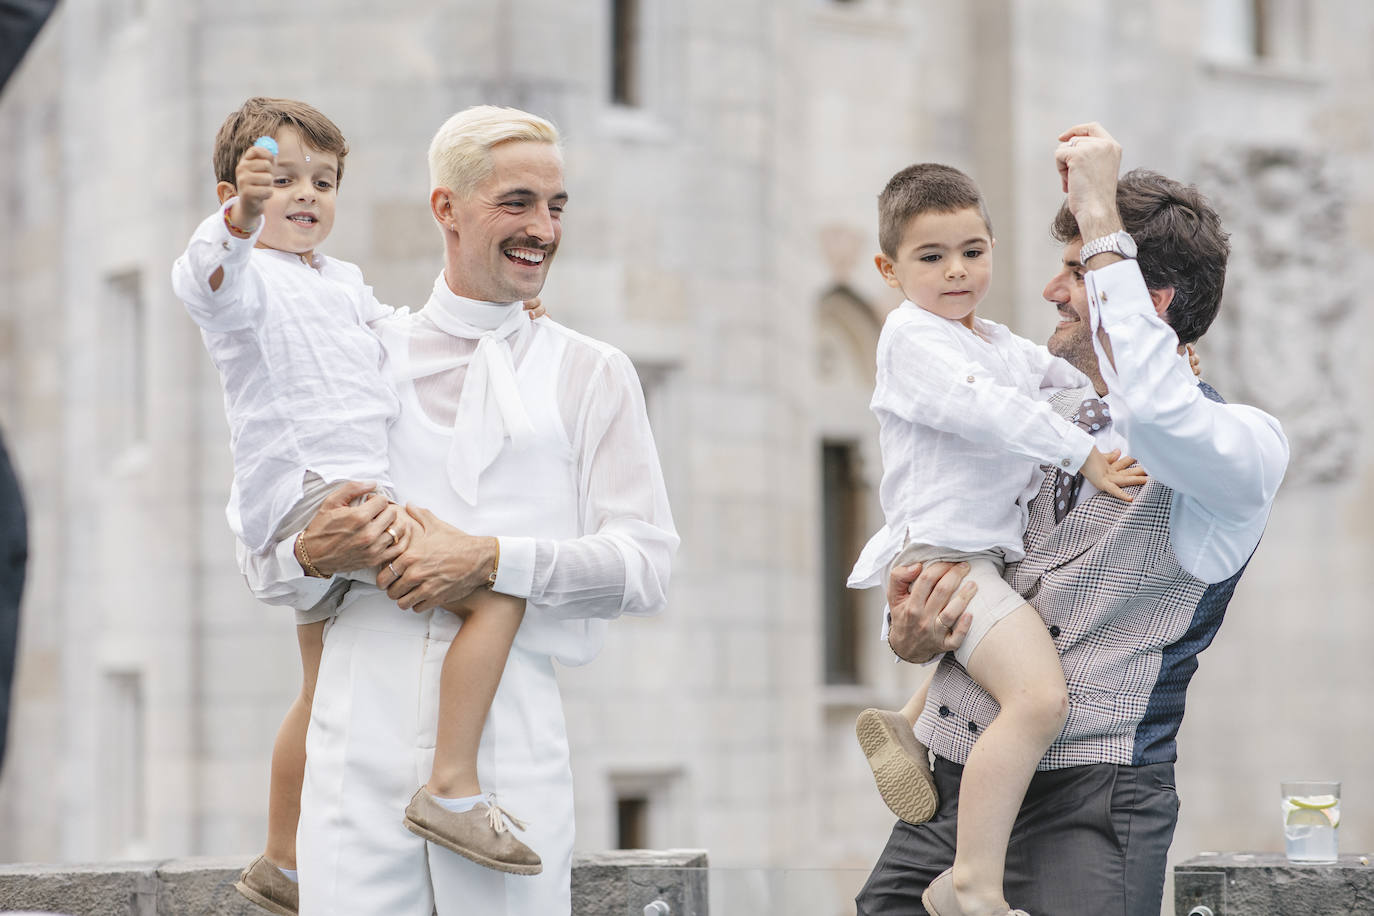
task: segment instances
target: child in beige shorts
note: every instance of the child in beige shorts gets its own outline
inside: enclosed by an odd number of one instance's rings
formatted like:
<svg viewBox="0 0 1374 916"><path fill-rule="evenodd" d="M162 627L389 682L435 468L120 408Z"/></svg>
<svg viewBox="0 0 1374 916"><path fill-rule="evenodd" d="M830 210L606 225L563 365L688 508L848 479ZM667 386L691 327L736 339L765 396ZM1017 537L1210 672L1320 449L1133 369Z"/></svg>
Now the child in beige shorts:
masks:
<svg viewBox="0 0 1374 916"><path fill-rule="evenodd" d="M236 887L245 896L278 916L295 916L298 901L295 850L307 731L326 624L353 581L375 587L377 569L324 577L310 560L305 528L322 506L373 505L381 563L397 558L423 529L389 497L388 429L400 405L382 370L382 345L373 328L394 312L376 301L357 267L317 252L332 229L337 189L348 147L336 124L308 104L288 99L251 98L227 118L216 137L214 153L219 208L200 224L172 271L173 287L198 325L223 382L235 472L227 516L244 552L272 566L282 593L258 597L297 607L297 632L303 667L302 689L282 723L273 749L266 851L245 870ZM444 659L440 684L440 722L431 777L397 819L411 831L491 869L524 876L541 872L541 858L507 829L518 825L478 786L477 755L481 733L525 607L524 600L481 588L450 610L464 620Z"/></svg>
<svg viewBox="0 0 1374 916"><path fill-rule="evenodd" d="M1145 480L1129 458L1099 453L1089 432L1052 412L1041 391L1087 385L1087 379L1047 350L974 313L990 287L993 239L984 201L972 179L948 166L921 163L896 173L879 197L880 274L907 299L886 318L878 345L876 386L871 406L878 418L884 472L879 493L887 524L866 544L848 583L862 588L883 584L891 566L938 560L967 561L978 590L969 606L973 626L954 657L1000 703L1000 714L977 738L964 769L959 802L957 848L953 868L932 882L925 908L937 916L1008 914L1002 889L1007 842L1027 785L1041 757L1062 729L1067 712L1067 693L1058 655L1039 614L1000 578L1004 563L1021 559L1028 504L1043 479L1042 464L1080 472L1100 490L1129 501L1122 488ZM927 682L900 711L864 710L855 728L885 802L902 819L918 824L932 816L937 804L927 751L912 730L926 702Z"/></svg>

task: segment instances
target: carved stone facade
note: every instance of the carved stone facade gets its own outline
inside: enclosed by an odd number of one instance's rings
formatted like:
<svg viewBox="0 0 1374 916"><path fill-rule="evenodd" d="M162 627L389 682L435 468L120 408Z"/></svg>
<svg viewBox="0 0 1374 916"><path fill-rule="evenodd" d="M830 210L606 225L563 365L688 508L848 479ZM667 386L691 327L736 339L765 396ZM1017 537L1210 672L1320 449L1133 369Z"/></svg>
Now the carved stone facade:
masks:
<svg viewBox="0 0 1374 916"><path fill-rule="evenodd" d="M1369 412L1363 392L1350 384L1350 370L1361 358L1352 320L1359 306L1356 273L1358 262L1348 220L1350 181L1338 173L1329 156L1311 147L1264 145L1218 149L1201 162L1197 181L1211 195L1231 234L1232 251L1222 312L1202 349L1206 369L1230 400L1257 406L1282 418L1293 451L1287 485L1338 481L1350 471Z"/></svg>

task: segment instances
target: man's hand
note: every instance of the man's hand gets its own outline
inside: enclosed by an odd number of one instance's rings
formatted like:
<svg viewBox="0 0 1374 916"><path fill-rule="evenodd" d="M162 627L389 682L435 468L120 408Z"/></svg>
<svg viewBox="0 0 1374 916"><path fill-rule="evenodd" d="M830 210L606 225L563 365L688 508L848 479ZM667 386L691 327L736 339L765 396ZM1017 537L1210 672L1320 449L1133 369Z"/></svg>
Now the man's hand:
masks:
<svg viewBox="0 0 1374 916"><path fill-rule="evenodd" d="M375 484L349 481L330 494L300 536L312 565L327 577L337 572L382 566L399 556L410 544L412 526L397 506L375 491ZM360 497L365 497L357 506L351 504Z"/></svg>
<svg viewBox="0 0 1374 916"><path fill-rule="evenodd" d="M495 562L496 538L470 535L444 522L427 509L406 505L406 512L419 528L419 533L410 543L404 554L382 566L378 573L377 583L401 608L421 612L446 605L459 603L479 588L484 587Z"/></svg>
<svg viewBox="0 0 1374 916"><path fill-rule="evenodd" d="M957 649L966 637L972 622L967 606L977 589L976 583L961 584L969 569L968 564L937 561L908 567L894 567L888 579L887 596L891 619L888 637L889 646L898 657L913 663L924 663L947 651Z"/></svg>
<svg viewBox="0 0 1374 916"><path fill-rule="evenodd" d="M534 298L523 303L524 310L528 311L530 320L538 319L547 315L547 310L543 307L539 298Z"/></svg>
<svg viewBox="0 0 1374 916"><path fill-rule="evenodd" d="M252 145L246 151L236 167L235 182L238 199L229 214L229 220L236 227L250 231L256 229L266 203L272 197L275 158L267 149Z"/></svg>
<svg viewBox="0 0 1374 916"><path fill-rule="evenodd" d="M1116 190L1122 152L1120 144L1098 124L1094 122L1071 127L1059 136L1060 144L1055 153L1056 165L1060 175L1062 188L1068 195L1067 205L1077 220L1081 238L1087 242L1123 228L1116 205Z"/></svg>

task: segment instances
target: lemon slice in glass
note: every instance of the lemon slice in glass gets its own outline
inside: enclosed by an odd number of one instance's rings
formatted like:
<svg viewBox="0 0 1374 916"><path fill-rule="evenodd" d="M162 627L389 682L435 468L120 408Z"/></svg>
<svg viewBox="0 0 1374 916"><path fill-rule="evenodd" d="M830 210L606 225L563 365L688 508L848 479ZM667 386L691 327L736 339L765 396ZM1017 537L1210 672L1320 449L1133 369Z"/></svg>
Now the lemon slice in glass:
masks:
<svg viewBox="0 0 1374 916"><path fill-rule="evenodd" d="M1317 810L1322 810L1335 807L1338 803L1338 799L1333 795L1294 796L1288 799L1289 803L1298 808Z"/></svg>

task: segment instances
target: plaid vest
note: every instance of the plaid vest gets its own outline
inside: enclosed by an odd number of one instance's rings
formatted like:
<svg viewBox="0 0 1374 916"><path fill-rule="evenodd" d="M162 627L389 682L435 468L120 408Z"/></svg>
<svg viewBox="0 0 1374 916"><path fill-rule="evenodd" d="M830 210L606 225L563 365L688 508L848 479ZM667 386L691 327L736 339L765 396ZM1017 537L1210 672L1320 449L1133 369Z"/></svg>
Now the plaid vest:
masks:
<svg viewBox="0 0 1374 916"><path fill-rule="evenodd" d="M1025 560L1008 566L1005 578L1039 611L1060 654L1068 688L1069 710L1066 726L1038 766L1042 770L1097 763L1139 765L1176 760L1176 735L1182 720L1186 690L1197 665L1196 656L1211 643L1244 567L1227 580L1210 586L1181 569L1174 555L1168 534L1174 491L1153 480L1137 489L1130 504L1098 492L1074 508L1057 527L1053 520L1054 473L1048 473L1029 509ZM917 730L918 737L938 755L963 764L977 737L998 713L999 706L948 653L938 665ZM1081 390L1057 394L1051 404L1068 417L1081 401ZM1203 383L1204 395L1220 401L1214 390Z"/></svg>

